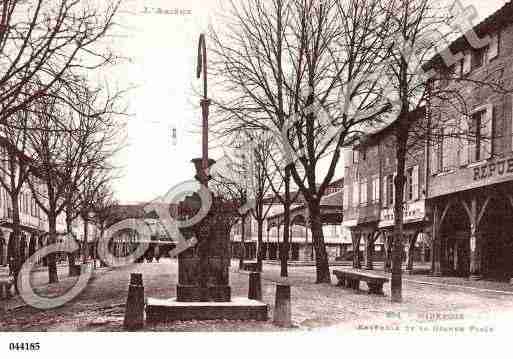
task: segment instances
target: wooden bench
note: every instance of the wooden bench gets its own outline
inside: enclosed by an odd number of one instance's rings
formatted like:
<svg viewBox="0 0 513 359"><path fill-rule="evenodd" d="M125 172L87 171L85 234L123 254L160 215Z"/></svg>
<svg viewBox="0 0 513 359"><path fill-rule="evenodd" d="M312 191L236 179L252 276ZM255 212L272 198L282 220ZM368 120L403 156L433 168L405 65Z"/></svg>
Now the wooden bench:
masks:
<svg viewBox="0 0 513 359"><path fill-rule="evenodd" d="M348 288L359 290L360 281L366 282L369 289L369 293L374 294L383 295L383 285L389 281L388 278L377 275L354 270L333 270L333 274L337 277L338 281L338 286L342 286Z"/></svg>
<svg viewBox="0 0 513 359"><path fill-rule="evenodd" d="M0 299L9 299L11 296L11 287L12 287L14 283L12 278L8 276L0 276Z"/></svg>

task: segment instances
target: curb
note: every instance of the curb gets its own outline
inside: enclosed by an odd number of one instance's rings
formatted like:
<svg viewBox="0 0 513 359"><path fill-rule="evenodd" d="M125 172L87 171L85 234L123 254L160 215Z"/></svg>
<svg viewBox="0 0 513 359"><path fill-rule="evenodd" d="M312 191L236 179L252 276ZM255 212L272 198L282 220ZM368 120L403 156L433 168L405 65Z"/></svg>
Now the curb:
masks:
<svg viewBox="0 0 513 359"><path fill-rule="evenodd" d="M473 291L489 293L498 294L509 295L513 296L513 291L507 291L497 290L482 288L471 287L462 285L442 283L429 282L423 281L419 281L408 279L403 279L404 281L422 285L433 286L445 287L449 287L466 290Z"/></svg>

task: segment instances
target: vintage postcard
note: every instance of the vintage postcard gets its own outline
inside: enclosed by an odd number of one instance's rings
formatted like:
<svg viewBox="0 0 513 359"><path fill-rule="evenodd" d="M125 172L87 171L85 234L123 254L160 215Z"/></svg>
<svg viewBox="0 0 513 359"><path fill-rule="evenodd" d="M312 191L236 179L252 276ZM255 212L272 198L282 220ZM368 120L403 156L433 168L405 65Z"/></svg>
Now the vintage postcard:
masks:
<svg viewBox="0 0 513 359"><path fill-rule="evenodd" d="M349 351L366 357L380 355L379 348L402 348L412 338L421 338L418 345L404 350L403 355L442 349L441 345L427 345L423 338L454 339L485 348L483 341L507 336L513 319L513 2L500 0L109 0L0 0L0 354L11 359L25 352L44 357L107 355L158 355L166 345L204 350L210 356L214 345L222 344L229 356L258 356L271 349L277 355L341 355Z"/></svg>

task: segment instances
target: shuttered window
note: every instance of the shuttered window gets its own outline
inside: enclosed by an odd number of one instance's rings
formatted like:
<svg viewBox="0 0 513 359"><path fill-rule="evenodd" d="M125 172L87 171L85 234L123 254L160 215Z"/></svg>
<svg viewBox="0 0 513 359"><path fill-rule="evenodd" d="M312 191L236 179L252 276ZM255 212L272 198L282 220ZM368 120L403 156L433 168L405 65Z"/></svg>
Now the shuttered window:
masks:
<svg viewBox="0 0 513 359"><path fill-rule="evenodd" d="M345 209L349 208L350 204L349 195L349 190L343 190L343 208Z"/></svg>
<svg viewBox="0 0 513 359"><path fill-rule="evenodd" d="M376 176L373 178L372 185L372 202L375 203L379 203L380 199L380 180L378 176Z"/></svg>
<svg viewBox="0 0 513 359"><path fill-rule="evenodd" d="M473 69L477 69L485 65L487 57L489 47L487 46L482 48L476 49L474 49L472 55L472 61L471 68Z"/></svg>
<svg viewBox="0 0 513 359"><path fill-rule="evenodd" d="M492 157L493 151L493 126L494 114L493 105L490 104L486 106L486 111L484 119L484 123L482 123L482 134L481 139L482 137L481 146L481 155L484 159L488 159Z"/></svg>
<svg viewBox="0 0 513 359"><path fill-rule="evenodd" d="M383 186L382 184L383 191L383 195L382 206L386 208L387 206L388 208L388 198L387 191L388 193L387 178L388 178L387 176L383 176Z"/></svg>
<svg viewBox="0 0 513 359"><path fill-rule="evenodd" d="M389 207L393 205L394 199L394 176L392 175L389 175L385 176L384 181L385 182L383 187L384 193L383 198L385 207Z"/></svg>
<svg viewBox="0 0 513 359"><path fill-rule="evenodd" d="M413 198L413 168L409 168L405 171L406 183L405 181L404 200L407 201L411 201Z"/></svg>
<svg viewBox="0 0 513 359"><path fill-rule="evenodd" d="M463 60L463 69L462 71L464 75L469 74L471 70L471 54L469 53L467 54L465 54Z"/></svg>
<svg viewBox="0 0 513 359"><path fill-rule="evenodd" d="M462 135L458 143L458 154L459 162L460 166L464 166L468 165L469 161L469 143L468 139L469 125L469 119L467 116L463 116L460 122L460 130Z"/></svg>
<svg viewBox="0 0 513 359"><path fill-rule="evenodd" d="M360 184L360 204L363 205L367 205L367 180L363 180Z"/></svg>
<svg viewBox="0 0 513 359"><path fill-rule="evenodd" d="M478 162L489 158L492 156L493 130L493 105L488 105L476 111L472 114L469 120L469 134L468 143L470 162Z"/></svg>
<svg viewBox="0 0 513 359"><path fill-rule="evenodd" d="M412 168L411 169L411 175L410 196L410 200L414 201L419 199L419 166L417 165Z"/></svg>
<svg viewBox="0 0 513 359"><path fill-rule="evenodd" d="M406 179L404 195L404 201L414 201L418 200L419 196L419 166L415 166L407 169L405 175Z"/></svg>
<svg viewBox="0 0 513 359"><path fill-rule="evenodd" d="M500 44L500 38L501 40L500 32L498 32L491 35L491 39L488 52L488 61L490 61L498 57L499 56Z"/></svg>
<svg viewBox="0 0 513 359"><path fill-rule="evenodd" d="M357 182L354 182L353 185L353 192L352 196L353 202L353 207L358 207L359 203L359 186Z"/></svg>
<svg viewBox="0 0 513 359"><path fill-rule="evenodd" d="M353 150L353 164L357 164L359 161L359 152L357 150Z"/></svg>

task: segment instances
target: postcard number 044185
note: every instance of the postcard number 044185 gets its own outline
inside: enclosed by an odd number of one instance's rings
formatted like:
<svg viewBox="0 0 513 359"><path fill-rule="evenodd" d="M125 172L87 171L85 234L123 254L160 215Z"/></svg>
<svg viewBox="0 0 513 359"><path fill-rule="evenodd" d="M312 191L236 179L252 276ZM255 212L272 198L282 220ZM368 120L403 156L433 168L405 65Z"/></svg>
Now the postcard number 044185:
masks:
<svg viewBox="0 0 513 359"><path fill-rule="evenodd" d="M40 349L40 343L38 342L31 343L25 342L12 342L10 343L9 344L9 350L12 351L22 351L26 352L35 351L39 351Z"/></svg>

